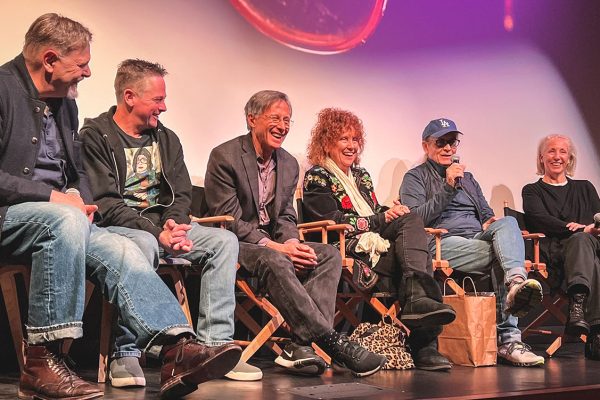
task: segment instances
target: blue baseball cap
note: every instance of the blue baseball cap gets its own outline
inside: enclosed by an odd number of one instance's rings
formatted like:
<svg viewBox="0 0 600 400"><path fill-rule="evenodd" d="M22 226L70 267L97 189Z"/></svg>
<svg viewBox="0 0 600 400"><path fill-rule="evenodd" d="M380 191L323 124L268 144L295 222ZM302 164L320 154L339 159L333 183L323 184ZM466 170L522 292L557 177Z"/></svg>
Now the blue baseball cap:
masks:
<svg viewBox="0 0 600 400"><path fill-rule="evenodd" d="M453 121L446 118L441 118L430 121L423 132L422 139L424 140L430 137L439 138L444 135L452 132L456 132L462 135L462 132L458 131L456 125Z"/></svg>

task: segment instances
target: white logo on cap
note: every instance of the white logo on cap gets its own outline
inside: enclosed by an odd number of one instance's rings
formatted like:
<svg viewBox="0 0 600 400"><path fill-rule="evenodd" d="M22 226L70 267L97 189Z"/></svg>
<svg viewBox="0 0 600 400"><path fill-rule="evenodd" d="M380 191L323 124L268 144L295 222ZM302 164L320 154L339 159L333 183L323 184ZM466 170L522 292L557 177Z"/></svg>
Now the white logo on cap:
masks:
<svg viewBox="0 0 600 400"><path fill-rule="evenodd" d="M447 122L447 121L443 119L439 119L440 123L443 128L446 128L450 126L449 122Z"/></svg>

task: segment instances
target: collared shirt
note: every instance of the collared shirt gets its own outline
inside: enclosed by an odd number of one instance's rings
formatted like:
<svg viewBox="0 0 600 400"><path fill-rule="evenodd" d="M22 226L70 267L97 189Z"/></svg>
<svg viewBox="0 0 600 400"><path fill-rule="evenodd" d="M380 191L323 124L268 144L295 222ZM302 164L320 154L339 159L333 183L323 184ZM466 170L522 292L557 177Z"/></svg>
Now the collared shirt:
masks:
<svg viewBox="0 0 600 400"><path fill-rule="evenodd" d="M276 163L274 155L265 163L264 160L259 156L257 159L259 183L259 195L258 199L259 205L259 224L262 226L268 226L271 220L269 214L269 210L271 207L275 196L276 176Z"/></svg>
<svg viewBox="0 0 600 400"><path fill-rule="evenodd" d="M44 113L40 135L40 140L36 164L32 175L32 179L46 183L56 189L61 191L65 188L67 183L66 174L66 163L62 140L53 114L50 109L46 106Z"/></svg>

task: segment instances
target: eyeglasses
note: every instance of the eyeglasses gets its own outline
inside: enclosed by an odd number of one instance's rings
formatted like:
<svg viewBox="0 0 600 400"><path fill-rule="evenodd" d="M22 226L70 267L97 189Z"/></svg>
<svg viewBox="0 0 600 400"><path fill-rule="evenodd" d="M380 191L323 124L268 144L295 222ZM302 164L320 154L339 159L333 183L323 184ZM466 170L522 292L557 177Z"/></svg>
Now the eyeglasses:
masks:
<svg viewBox="0 0 600 400"><path fill-rule="evenodd" d="M460 144L460 140L456 138L448 139L439 138L434 141L435 145L439 148L443 148L447 145L450 145L450 147L455 148Z"/></svg>
<svg viewBox="0 0 600 400"><path fill-rule="evenodd" d="M274 125L279 125L283 120L283 124L287 127L290 127L293 123L293 121L288 117L282 117L279 115L272 114L274 115L265 115L265 117L270 123Z"/></svg>

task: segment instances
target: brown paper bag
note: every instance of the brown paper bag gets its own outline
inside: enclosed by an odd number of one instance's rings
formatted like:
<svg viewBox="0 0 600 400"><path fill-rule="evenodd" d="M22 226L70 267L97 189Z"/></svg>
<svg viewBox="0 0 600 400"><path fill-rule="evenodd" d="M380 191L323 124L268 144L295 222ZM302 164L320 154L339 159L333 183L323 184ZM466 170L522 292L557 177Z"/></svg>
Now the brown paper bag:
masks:
<svg viewBox="0 0 600 400"><path fill-rule="evenodd" d="M495 365L497 356L496 309L496 300L494 292L477 292L471 278L467 277L473 284L474 292L463 292L462 294L446 295L446 281L444 287L443 302L452 306L456 312L456 318L452 323L445 325L442 332L438 338L439 352L449 359L454 364L477 367ZM465 282L463 279L463 291Z"/></svg>

